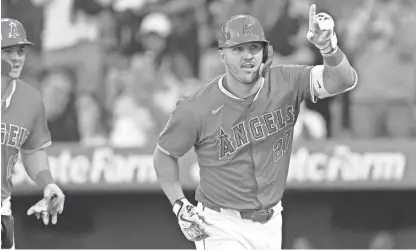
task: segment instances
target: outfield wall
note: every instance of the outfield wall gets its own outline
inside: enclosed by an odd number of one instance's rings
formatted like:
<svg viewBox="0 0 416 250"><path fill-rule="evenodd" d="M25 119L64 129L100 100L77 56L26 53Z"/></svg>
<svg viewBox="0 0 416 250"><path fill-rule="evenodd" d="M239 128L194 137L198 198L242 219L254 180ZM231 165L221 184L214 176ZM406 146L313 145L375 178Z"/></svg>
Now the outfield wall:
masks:
<svg viewBox="0 0 416 250"><path fill-rule="evenodd" d="M368 248L376 235L386 232L397 248L416 248L416 146L415 142L403 141L399 142L385 141L372 142L358 141L342 142L331 141L305 144L294 150L288 181L288 188L283 199L284 231L284 248L303 247L324 248ZM192 248L193 244L185 240L175 220L168 201L160 190L152 165L152 148L117 149L105 147L95 148L83 148L76 145L55 145L49 150L53 174L67 194L66 207L58 225L45 227L40 221L26 216L26 210L40 198L40 191L28 181L20 163L16 168L14 182L16 191L12 201L16 225L16 244L18 248L47 248L52 249L75 248L116 248L187 249ZM198 182L198 167L195 161L195 155L191 153L181 160L181 179L189 199L193 202L194 190Z"/></svg>

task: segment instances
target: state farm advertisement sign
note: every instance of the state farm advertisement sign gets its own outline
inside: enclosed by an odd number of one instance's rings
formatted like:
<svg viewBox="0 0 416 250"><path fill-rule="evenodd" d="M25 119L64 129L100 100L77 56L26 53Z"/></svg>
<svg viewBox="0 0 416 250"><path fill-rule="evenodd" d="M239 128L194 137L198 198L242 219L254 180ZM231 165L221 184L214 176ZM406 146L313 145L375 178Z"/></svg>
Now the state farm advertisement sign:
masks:
<svg viewBox="0 0 416 250"><path fill-rule="evenodd" d="M394 189L399 188L416 188L416 143L404 142L397 142L395 143L382 141L378 142L357 142L353 141L348 143L332 142L307 144L306 146L298 149L293 152L288 177L288 185L293 188L332 188L355 189L378 188Z"/></svg>
<svg viewBox="0 0 416 250"><path fill-rule="evenodd" d="M287 185L289 189L403 189L416 188L416 142L396 142L392 141L368 142L361 142L357 141L345 142L325 141L308 143L299 148L293 150ZM107 147L93 148L84 148L77 145L55 145L49 149L50 167L55 178L66 190L83 191L126 191L145 192L161 190L153 167L152 149L135 148L123 149ZM191 152L180 159L180 178L185 189L194 189L199 181L199 172L195 154ZM16 165L15 173L13 178L15 193L37 192L37 189L27 176L20 161Z"/></svg>

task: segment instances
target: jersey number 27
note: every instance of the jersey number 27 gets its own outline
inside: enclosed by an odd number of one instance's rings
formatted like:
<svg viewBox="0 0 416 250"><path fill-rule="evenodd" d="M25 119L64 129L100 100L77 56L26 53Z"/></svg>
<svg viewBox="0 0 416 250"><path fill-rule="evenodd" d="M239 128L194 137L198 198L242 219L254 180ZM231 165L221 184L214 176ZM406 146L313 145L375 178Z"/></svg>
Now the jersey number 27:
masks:
<svg viewBox="0 0 416 250"><path fill-rule="evenodd" d="M284 131L284 133L283 137L278 138L274 144L273 147L273 159L274 163L275 163L282 158L282 156L286 153L289 148L289 146L292 136L293 128L291 127Z"/></svg>

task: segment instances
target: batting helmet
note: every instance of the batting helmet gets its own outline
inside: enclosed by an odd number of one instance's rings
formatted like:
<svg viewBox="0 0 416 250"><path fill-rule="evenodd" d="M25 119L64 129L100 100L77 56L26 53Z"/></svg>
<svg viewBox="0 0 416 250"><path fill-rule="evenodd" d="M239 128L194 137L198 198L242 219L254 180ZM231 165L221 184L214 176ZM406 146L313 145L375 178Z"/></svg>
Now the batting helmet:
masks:
<svg viewBox="0 0 416 250"><path fill-rule="evenodd" d="M247 15L238 15L230 18L222 27L219 33L218 38L218 44L219 48L224 48L233 46L249 42L263 42L269 44L265 37L263 28L259 21L255 17Z"/></svg>
<svg viewBox="0 0 416 250"><path fill-rule="evenodd" d="M8 18L2 18L1 21L1 48L10 47L10 46L19 45L32 45L34 44L27 40L26 32L22 24L18 21L14 19Z"/></svg>

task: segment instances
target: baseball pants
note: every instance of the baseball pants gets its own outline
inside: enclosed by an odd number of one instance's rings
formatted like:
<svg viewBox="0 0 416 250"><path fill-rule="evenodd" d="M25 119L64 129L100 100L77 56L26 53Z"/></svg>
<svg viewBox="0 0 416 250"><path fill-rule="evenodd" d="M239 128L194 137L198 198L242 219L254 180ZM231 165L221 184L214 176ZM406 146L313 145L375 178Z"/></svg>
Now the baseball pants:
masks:
<svg viewBox="0 0 416 250"><path fill-rule="evenodd" d="M231 249L236 250L262 249L260 250L277 249L281 249L282 239L282 217L281 213L282 209L281 203L279 203L272 209L275 211L272 217L267 222L261 223L246 219L242 219L240 214L238 211L230 209L220 209L220 212L214 210L204 206L200 203L198 203L198 210L202 210L208 225L206 227L211 236L203 240L194 242L197 250L227 250Z"/></svg>

